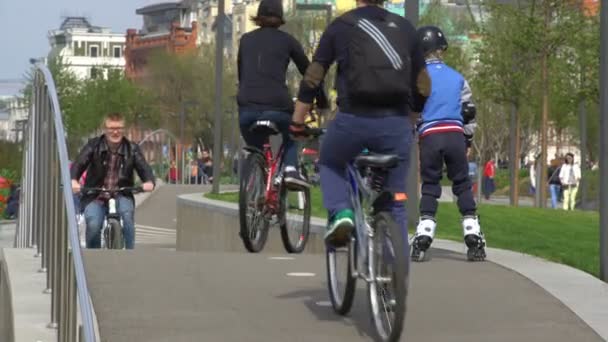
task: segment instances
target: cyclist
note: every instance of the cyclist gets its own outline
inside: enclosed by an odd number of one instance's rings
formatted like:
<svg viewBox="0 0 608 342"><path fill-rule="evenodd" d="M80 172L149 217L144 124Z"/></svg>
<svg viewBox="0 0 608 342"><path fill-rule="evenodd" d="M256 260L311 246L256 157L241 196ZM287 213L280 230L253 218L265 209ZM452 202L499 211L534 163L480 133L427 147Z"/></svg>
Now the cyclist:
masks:
<svg viewBox="0 0 608 342"><path fill-rule="evenodd" d="M469 250L468 255L476 255L470 260L480 260L485 258L484 246L485 242L476 213L476 209L468 167L467 153L476 126L475 119L476 110L471 98L472 94L468 83L461 74L448 66L442 60L443 52L449 47L444 34L437 26L424 26L417 31L425 54L427 69L433 84L431 95L426 103L418 126L422 188L420 204L420 218L412 248L412 258L417 261L419 256L430 247L435 234L436 224L435 216L438 208L437 200L441 194L441 181L444 161L446 165L448 178L452 181L452 191L458 198L457 203L461 214L464 240Z"/></svg>
<svg viewBox="0 0 608 342"><path fill-rule="evenodd" d="M297 167L297 145L289 136L289 127L293 110L293 103L286 84L286 74L290 59L294 62L300 73L304 74L309 62L300 43L289 34L278 29L281 25L285 24L281 0L262 0L259 5L257 15L251 19L259 28L251 32L244 34L240 40L237 59L239 84L237 98L239 109L239 124L242 136L247 144L261 150L268 137L249 131L250 126L258 120L268 120L274 123L282 133L284 141L284 181L291 188L300 188L310 186ZM315 95L318 99L318 105L323 108L327 107L327 99L322 91L315 91Z"/></svg>
<svg viewBox="0 0 608 342"><path fill-rule="evenodd" d="M401 157L397 166L391 169L385 182L387 190L397 194L390 205L396 220L407 237L406 215L404 205L406 186L405 182L409 161L409 151L414 131L408 115L411 107L414 111L420 111L430 88L429 78L426 72L423 54L419 44L414 26L404 18L389 12L382 7L384 0L357 0L357 7L334 20L323 33L318 47L302 81L293 117L292 132L297 135L302 133L305 114L310 110L312 101L331 64L338 62L337 74L338 112L329 126L321 144L320 155L320 174L323 202L330 215L325 239L327 243L339 247L347 243L354 226L354 214L349 200L346 169L348 163L367 147L371 153L394 154Z"/></svg>
<svg viewBox="0 0 608 342"><path fill-rule="evenodd" d="M86 169L87 173L85 187L93 187L111 189L134 186L134 169L142 181L142 187L144 191L153 191L155 184L154 176L151 168L146 161L138 145L130 141L123 135L125 123L123 116L118 113L111 113L104 118L105 134L90 140L82 149L71 167L72 190L76 193L80 192L81 186L78 180ZM107 194L102 194L96 195L83 195L81 199L81 205L84 209L84 213L86 225L86 248L101 248L101 231L106 211L105 203L108 199ZM119 195L117 199L117 211L122 219L126 249L133 249L135 236L134 217L134 199L132 195Z"/></svg>

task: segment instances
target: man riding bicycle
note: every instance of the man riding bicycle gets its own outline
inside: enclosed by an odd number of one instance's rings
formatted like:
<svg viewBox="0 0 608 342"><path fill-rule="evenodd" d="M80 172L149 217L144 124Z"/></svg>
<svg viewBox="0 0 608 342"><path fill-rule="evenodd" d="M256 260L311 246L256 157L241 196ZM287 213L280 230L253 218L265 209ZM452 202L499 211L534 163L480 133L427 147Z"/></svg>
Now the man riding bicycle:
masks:
<svg viewBox="0 0 608 342"><path fill-rule="evenodd" d="M300 43L288 33L278 29L281 25L285 24L281 0L262 0L259 6L257 16L251 19L259 28L244 35L240 40L237 59L239 88L237 98L239 109L239 122L241 133L247 145L257 148L261 151L268 137L249 131L251 125L259 120L267 120L273 122L281 132L285 148L283 161L284 167L284 181L291 188L300 188L310 186L298 169L296 143L289 137L289 127L293 110L293 104L286 85L286 74L290 59L294 62L300 73L304 74L309 62ZM322 91L315 90L313 97L318 97L318 106L323 108L327 107L327 99Z"/></svg>
<svg viewBox="0 0 608 342"><path fill-rule="evenodd" d="M292 133L297 134L303 130L302 125L316 92L334 60L338 63L337 85L339 110L324 136L320 151L320 174L323 202L329 213L329 221L325 238L326 242L337 247L346 245L354 228L354 214L349 200L346 169L347 164L366 148L371 152L398 155L400 159L396 167L390 169L385 184L386 190L396 193L392 203L387 203L393 213L395 221L407 233L405 206L406 177L409 161L409 151L413 136L413 128L408 115L411 107L414 111L421 111L430 88L430 80L426 71L423 52L417 38L415 29L409 21L382 8L383 0L357 0L357 8L334 20L323 33L318 47L301 83L293 117Z"/></svg>
<svg viewBox="0 0 608 342"><path fill-rule="evenodd" d="M124 135L125 121L120 113L111 113L104 118L104 126L105 134L92 139L83 147L71 168L72 189L74 193L80 192L81 186L78 180L86 169L87 175L84 188L101 188L112 190L124 187L134 187L134 169L143 183L142 187L144 191L152 191L155 186L154 176L151 168L146 161L138 145L128 140ZM109 198L107 192L98 194L82 194L81 205L84 209L84 215L86 223L86 248L101 248L101 231L106 211L105 204ZM134 197L130 194L120 194L117 198L117 210L123 221L123 231L126 249L133 249L135 236L134 217Z"/></svg>

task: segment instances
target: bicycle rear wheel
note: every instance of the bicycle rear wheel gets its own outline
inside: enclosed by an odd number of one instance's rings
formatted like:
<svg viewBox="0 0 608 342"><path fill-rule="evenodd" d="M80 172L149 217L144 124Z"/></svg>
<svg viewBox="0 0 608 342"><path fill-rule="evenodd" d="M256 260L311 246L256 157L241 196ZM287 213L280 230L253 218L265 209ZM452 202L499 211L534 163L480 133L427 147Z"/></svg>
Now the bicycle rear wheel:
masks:
<svg viewBox="0 0 608 342"><path fill-rule="evenodd" d="M305 248L309 238L310 226L311 205L310 200L310 191L308 188L296 191L292 191L283 184L281 187L280 196L279 223L280 221L281 237L282 241L285 248L288 253L301 253Z"/></svg>
<svg viewBox="0 0 608 342"><path fill-rule="evenodd" d="M409 264L405 247L405 238L400 228L394 221L391 214L387 212L380 212L375 216L374 221L375 234L373 240L374 253L370 257L372 276L376 279L368 284L368 292L372 317L377 335L381 341L399 341L402 332L406 313L406 302L408 287Z"/></svg>
<svg viewBox="0 0 608 342"><path fill-rule="evenodd" d="M346 315L351 309L354 297L357 277L354 274L353 264L355 265L357 258L357 241L354 234L350 241L352 242L341 248L337 248L328 245L326 249L327 277L331 303L335 312L341 315Z"/></svg>
<svg viewBox="0 0 608 342"><path fill-rule="evenodd" d="M267 239L269 225L269 221L264 217L265 197L265 185L266 179L265 162L262 156L256 153L251 153L247 158L240 182L239 205L240 235L245 247L249 252L254 253L260 252L263 248Z"/></svg>

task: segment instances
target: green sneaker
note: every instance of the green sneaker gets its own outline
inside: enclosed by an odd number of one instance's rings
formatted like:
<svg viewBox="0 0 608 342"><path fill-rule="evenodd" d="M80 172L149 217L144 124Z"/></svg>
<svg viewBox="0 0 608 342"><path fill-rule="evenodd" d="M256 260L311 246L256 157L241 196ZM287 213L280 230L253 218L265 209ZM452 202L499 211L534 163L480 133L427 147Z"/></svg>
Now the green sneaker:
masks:
<svg viewBox="0 0 608 342"><path fill-rule="evenodd" d="M354 228L354 214L352 210L348 209L344 209L336 213L329 222L328 225L327 231L324 238L326 243L332 246L337 247L342 247L346 245L349 241L349 239Z"/></svg>

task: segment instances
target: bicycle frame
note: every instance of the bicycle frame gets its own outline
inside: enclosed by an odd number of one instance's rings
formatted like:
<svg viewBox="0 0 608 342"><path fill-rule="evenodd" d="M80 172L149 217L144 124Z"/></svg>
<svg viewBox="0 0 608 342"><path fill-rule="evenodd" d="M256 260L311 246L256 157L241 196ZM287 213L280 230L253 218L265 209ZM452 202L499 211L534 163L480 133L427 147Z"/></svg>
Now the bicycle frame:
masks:
<svg viewBox="0 0 608 342"><path fill-rule="evenodd" d="M282 158L284 147L282 143L275 156L273 156L271 146L269 142L265 142L263 149L263 153L265 158L267 170L266 188L265 191L266 204L275 214L278 210L278 196L277 185L279 185L281 179L275 182L276 175L282 164Z"/></svg>
<svg viewBox="0 0 608 342"><path fill-rule="evenodd" d="M354 277L360 277L364 279L368 282L374 281L375 274L373 271L373 266L374 246L368 242L374 237L374 230L366 219L363 210L376 200L380 194L368 187L365 180L351 162L347 167L351 202L355 216L355 227L357 235L358 252L356 255L354 247L350 249L352 254L350 259L352 260L351 269L352 267ZM367 267L367 272L362 274L360 270L363 270Z"/></svg>

